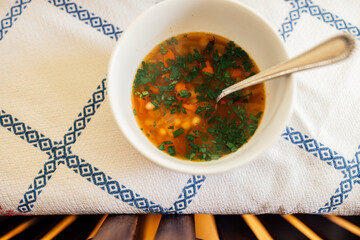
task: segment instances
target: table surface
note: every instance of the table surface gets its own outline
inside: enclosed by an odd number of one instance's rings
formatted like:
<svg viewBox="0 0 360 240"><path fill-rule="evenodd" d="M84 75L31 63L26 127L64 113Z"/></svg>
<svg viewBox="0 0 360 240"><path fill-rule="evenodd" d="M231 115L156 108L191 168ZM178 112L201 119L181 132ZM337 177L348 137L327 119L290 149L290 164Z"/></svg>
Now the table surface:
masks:
<svg viewBox="0 0 360 240"><path fill-rule="evenodd" d="M179 239L183 240L204 239L208 240L225 239L332 239L360 239L360 216L309 215L207 215L203 214L187 215L162 215L158 214L138 215L109 215L63 215L41 216L0 216L0 240L5 239L105 239L123 239L127 240L134 239Z"/></svg>

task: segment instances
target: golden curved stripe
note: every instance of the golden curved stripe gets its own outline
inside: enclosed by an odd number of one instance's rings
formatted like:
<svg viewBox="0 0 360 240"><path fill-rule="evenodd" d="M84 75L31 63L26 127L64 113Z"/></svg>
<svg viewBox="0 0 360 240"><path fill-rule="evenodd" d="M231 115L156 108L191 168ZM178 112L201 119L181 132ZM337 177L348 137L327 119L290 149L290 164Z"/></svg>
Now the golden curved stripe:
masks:
<svg viewBox="0 0 360 240"><path fill-rule="evenodd" d="M36 219L32 219L23 223L11 230L11 231L0 237L0 240L7 240L12 238L25 230L32 225L37 221Z"/></svg>
<svg viewBox="0 0 360 240"><path fill-rule="evenodd" d="M253 232L258 239L267 240L271 240L273 239L269 233L265 228L258 218L254 215L242 215L242 217L247 224Z"/></svg>
<svg viewBox="0 0 360 240"><path fill-rule="evenodd" d="M206 214L194 214L195 230L195 232L196 238L200 239L213 240L219 240L219 237L215 221L214 215Z"/></svg>
<svg viewBox="0 0 360 240"><path fill-rule="evenodd" d="M320 237L307 226L297 218L295 216L291 215L282 215L282 217L286 220L303 234L310 239L315 240L321 240L322 238Z"/></svg>
<svg viewBox="0 0 360 240"><path fill-rule="evenodd" d="M337 216L331 215L326 215L326 216L329 220L343 228L356 235L360 237L360 227L359 227L343 218Z"/></svg>
<svg viewBox="0 0 360 240"><path fill-rule="evenodd" d="M103 215L102 217L96 225L92 231L89 235L87 239L90 239L94 237L104 222L108 216L108 214Z"/></svg>
<svg viewBox="0 0 360 240"><path fill-rule="evenodd" d="M67 227L74 222L77 218L77 216L75 215L71 215L66 217L53 228L43 237L42 236L41 240L50 240L57 236L60 233Z"/></svg>

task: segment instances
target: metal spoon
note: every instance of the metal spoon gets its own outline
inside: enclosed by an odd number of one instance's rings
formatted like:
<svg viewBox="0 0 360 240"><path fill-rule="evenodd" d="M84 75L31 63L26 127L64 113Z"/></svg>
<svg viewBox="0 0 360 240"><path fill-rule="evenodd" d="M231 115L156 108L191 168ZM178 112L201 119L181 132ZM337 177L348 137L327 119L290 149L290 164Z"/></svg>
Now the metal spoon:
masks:
<svg viewBox="0 0 360 240"><path fill-rule="evenodd" d="M318 67L334 63L340 61L349 57L355 46L355 40L349 35L345 34L341 34L330 39L318 45L304 53L296 57L268 69L244 80L230 86L222 90L222 91L218 96L216 100L217 103L224 97L232 93L240 90L260 83L269 80L296 72Z"/></svg>

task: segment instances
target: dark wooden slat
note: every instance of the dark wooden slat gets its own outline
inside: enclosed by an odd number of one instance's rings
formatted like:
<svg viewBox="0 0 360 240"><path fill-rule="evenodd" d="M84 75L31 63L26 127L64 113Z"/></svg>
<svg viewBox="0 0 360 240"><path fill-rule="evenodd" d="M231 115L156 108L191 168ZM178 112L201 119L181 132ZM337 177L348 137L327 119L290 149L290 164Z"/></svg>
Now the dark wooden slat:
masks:
<svg viewBox="0 0 360 240"><path fill-rule="evenodd" d="M176 240L194 240L195 238L195 229L194 216L192 215L163 215L160 222L155 238L157 240L165 240L169 239Z"/></svg>
<svg viewBox="0 0 360 240"><path fill-rule="evenodd" d="M6 218L5 221L2 221L0 227L0 237L7 233L24 222L29 220L35 217L23 216L11 216L13 217Z"/></svg>
<svg viewBox="0 0 360 240"><path fill-rule="evenodd" d="M61 239L80 239L78 240L86 239L89 235L102 216L103 215L79 215L77 219L60 233L54 238L54 240Z"/></svg>
<svg viewBox="0 0 360 240"><path fill-rule="evenodd" d="M356 225L359 227L360 227L360 216L343 216L341 217Z"/></svg>
<svg viewBox="0 0 360 240"><path fill-rule="evenodd" d="M37 216L37 222L33 225L13 238L11 239L13 240L34 239L39 239L42 237L49 231L59 222L64 218L64 216L58 215L59 216L56 215L52 216Z"/></svg>
<svg viewBox="0 0 360 240"><path fill-rule="evenodd" d="M2 223L10 219L11 218L13 218L13 216L0 216L0 225L1 227Z"/></svg>
<svg viewBox="0 0 360 240"><path fill-rule="evenodd" d="M135 234L138 221L138 215L109 215L106 219L93 239L96 240L119 239L125 240L129 240L134 239Z"/></svg>
<svg viewBox="0 0 360 240"><path fill-rule="evenodd" d="M220 239L226 240L230 240L234 239L243 240L241 239L248 240L257 239L253 232L252 231L240 215L215 215L215 220L218 232Z"/></svg>
<svg viewBox="0 0 360 240"><path fill-rule="evenodd" d="M301 215L295 215L295 216L322 238L332 240L345 239L350 240L354 239L359 239L359 237L350 232L334 223L324 217L320 215L303 215L299 214Z"/></svg>
<svg viewBox="0 0 360 240"><path fill-rule="evenodd" d="M257 215L258 219L259 219L270 234L274 239L284 240L293 239L301 240L304 239L304 240L309 239L279 215L267 214L263 214L265 215Z"/></svg>

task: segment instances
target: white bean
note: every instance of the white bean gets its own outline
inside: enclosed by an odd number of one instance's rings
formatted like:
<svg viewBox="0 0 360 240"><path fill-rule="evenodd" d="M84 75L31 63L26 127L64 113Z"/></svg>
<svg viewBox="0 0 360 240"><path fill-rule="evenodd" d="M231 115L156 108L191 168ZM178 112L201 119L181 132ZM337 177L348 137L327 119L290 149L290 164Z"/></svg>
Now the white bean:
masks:
<svg viewBox="0 0 360 240"><path fill-rule="evenodd" d="M146 109L149 110L153 110L155 106L150 102L148 102L145 106Z"/></svg>
<svg viewBox="0 0 360 240"><path fill-rule="evenodd" d="M175 126L179 126L181 124L181 120L177 118L176 118L174 122L175 124Z"/></svg>
<svg viewBox="0 0 360 240"><path fill-rule="evenodd" d="M197 116L195 116L192 120L192 124L194 125L198 125L201 121L201 118Z"/></svg>
<svg viewBox="0 0 360 240"><path fill-rule="evenodd" d="M160 135L162 135L162 136L166 135L166 130L162 128L159 130Z"/></svg>

